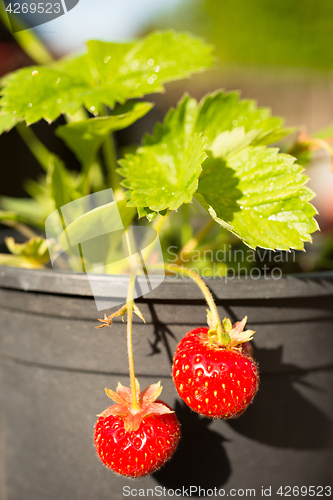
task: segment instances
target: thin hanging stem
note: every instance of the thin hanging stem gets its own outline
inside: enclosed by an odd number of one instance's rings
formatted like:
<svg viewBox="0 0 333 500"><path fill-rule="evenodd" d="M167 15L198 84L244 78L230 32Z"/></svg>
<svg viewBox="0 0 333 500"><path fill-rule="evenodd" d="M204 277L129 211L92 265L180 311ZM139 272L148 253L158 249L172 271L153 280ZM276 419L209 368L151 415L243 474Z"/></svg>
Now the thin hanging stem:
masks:
<svg viewBox="0 0 333 500"><path fill-rule="evenodd" d="M214 219L210 219L183 247L179 252L177 258L176 265L180 265L184 262L184 258L191 254L193 250L197 247L201 240L207 235L210 230L215 224Z"/></svg>
<svg viewBox="0 0 333 500"><path fill-rule="evenodd" d="M133 353L132 332L133 308L134 302L133 297L134 293L134 289L136 276L136 272L134 270L130 276L128 291L127 302L127 345L129 366L130 382L131 389L132 393L132 410L136 411L140 409L137 399L136 384Z"/></svg>
<svg viewBox="0 0 333 500"><path fill-rule="evenodd" d="M126 242L128 249L129 259L133 260L132 261L131 266L132 269L129 282L127 300L127 346L129 366L130 381L130 385L132 394L132 409L134 412L140 410L139 403L137 399L136 382L134 364L132 333L133 312L134 304L134 291L136 276L137 269L137 265L135 256L132 251L130 238L127 228L125 231Z"/></svg>

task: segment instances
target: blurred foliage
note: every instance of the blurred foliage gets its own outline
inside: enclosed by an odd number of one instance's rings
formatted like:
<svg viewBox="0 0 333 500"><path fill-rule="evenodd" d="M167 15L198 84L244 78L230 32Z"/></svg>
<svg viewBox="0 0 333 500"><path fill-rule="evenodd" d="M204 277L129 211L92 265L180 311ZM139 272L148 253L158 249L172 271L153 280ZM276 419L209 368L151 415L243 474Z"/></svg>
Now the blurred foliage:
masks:
<svg viewBox="0 0 333 500"><path fill-rule="evenodd" d="M261 66L307 67L324 70L331 69L333 65L332 35L333 13L333 0L185 0L178 9L162 19L156 19L153 27L172 27L178 29L187 30L203 36L210 42L216 45L218 56L222 63Z"/></svg>

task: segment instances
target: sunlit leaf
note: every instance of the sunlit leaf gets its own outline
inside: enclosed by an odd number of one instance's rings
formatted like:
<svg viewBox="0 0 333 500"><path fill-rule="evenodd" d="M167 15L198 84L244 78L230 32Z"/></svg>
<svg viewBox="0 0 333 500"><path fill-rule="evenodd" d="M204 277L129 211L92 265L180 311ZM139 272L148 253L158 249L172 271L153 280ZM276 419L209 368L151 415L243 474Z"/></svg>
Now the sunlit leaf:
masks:
<svg viewBox="0 0 333 500"><path fill-rule="evenodd" d="M195 101L186 97L175 110L171 110L166 117L163 124L157 124L153 136L147 136L143 147L139 147L135 155L128 155L119 161L121 167L118 171L126 179L121 183L124 187L129 189L129 206L146 207L153 211L160 211L169 208L174 211L183 203L189 203L198 186L198 178L201 172L201 166L206 156L204 149L206 145L206 140L200 133L193 133L193 128L188 117L192 115L191 111L195 105Z"/></svg>
<svg viewBox="0 0 333 500"><path fill-rule="evenodd" d="M66 59L49 66L24 68L5 76L2 81L3 87L1 104L5 113L33 123L43 118L52 122L62 113L74 114L83 104L90 112L98 113L103 103L113 108L117 102L123 103L127 100L163 90L166 82L186 77L196 72L204 70L212 65L212 47L199 39L187 34L165 31L167 32L154 32L139 40L131 43L111 43L96 41L88 41L88 53L82 56Z"/></svg>
<svg viewBox="0 0 333 500"><path fill-rule="evenodd" d="M281 117L271 116L270 108L257 107L254 100L240 99L238 92L231 92L217 91L204 97L199 104L198 115L195 128L196 131L204 132L210 143L221 133L226 131L230 131L237 127L243 127L246 132L250 132L257 131L257 136L253 139L253 143L257 144L270 144L281 139L292 132L293 129L283 128L284 121Z"/></svg>
<svg viewBox="0 0 333 500"><path fill-rule="evenodd" d="M304 185L309 180L303 173L303 168L294 163L294 158L285 154L278 154L278 149L259 146L250 146L226 159L210 156L203 165L203 170L196 197L219 224L234 233L248 245L253 248L259 247L284 250L295 249L303 250L305 241L311 241L310 234L319 228L313 216L317 213L315 209L308 201L313 198L314 193Z"/></svg>
<svg viewBox="0 0 333 500"><path fill-rule="evenodd" d="M216 156L227 157L252 144L264 143L290 133L288 129L284 129L282 119L271 116L268 108L257 108L254 101L240 100L238 94L219 91L204 97L200 103L186 96L181 100L176 109L169 112L163 123L156 126L153 135L145 137L143 146L137 149L135 154L128 154L118 163L122 166L118 171L125 179L121 184L128 189L129 206L140 207L139 216L144 215L144 207L148 207L152 212L168 208L172 210L177 209L181 204L190 202L197 187L197 181L205 155L204 149L212 150ZM152 214L148 212L147 218L153 218Z"/></svg>

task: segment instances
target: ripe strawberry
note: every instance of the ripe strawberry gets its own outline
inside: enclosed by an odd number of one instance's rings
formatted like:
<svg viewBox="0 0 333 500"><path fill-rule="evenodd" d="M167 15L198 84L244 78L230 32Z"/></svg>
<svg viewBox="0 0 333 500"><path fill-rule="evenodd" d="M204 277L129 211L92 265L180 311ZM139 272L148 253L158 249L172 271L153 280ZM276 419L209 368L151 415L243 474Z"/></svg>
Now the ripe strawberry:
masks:
<svg viewBox="0 0 333 500"><path fill-rule="evenodd" d="M231 342L225 348L221 343L217 342L215 332L206 328L198 328L186 334L177 347L175 354L173 368L173 379L179 395L191 409L209 418L215 418L228 419L238 417L250 404L258 389L259 383L259 376L257 367L249 352L249 346L243 350L241 344L247 342L251 339L254 332L250 331L243 332L247 317L243 321L232 326L230 320L224 320L223 324L225 333L229 334Z"/></svg>
<svg viewBox="0 0 333 500"><path fill-rule="evenodd" d="M169 406L161 401L156 401L162 390L160 383L151 385L141 392L138 382L136 380L136 392L139 409L133 411L131 389L118 384L117 393L106 389L107 395L117 403L103 412L95 425L94 438L97 453L104 464L115 472L125 476L136 477L144 476L153 473L170 459L177 447L180 436L180 427L176 416Z"/></svg>

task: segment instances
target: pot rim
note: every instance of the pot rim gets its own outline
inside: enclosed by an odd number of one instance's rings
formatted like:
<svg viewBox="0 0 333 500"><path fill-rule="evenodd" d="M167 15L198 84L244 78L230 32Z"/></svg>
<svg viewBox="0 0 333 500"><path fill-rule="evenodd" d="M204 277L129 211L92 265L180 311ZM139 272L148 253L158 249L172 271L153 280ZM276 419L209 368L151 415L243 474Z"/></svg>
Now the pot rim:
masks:
<svg viewBox="0 0 333 500"><path fill-rule="evenodd" d="M261 277L256 279L248 277L233 278L229 277L217 278L204 278L216 299L260 299L306 297L313 297L333 295L333 271L289 275L278 278ZM6 266L0 266L0 288L4 289L60 295L86 297L93 297L89 281L86 275L77 273L67 273L50 270L25 269ZM166 277L163 283L154 289L154 283L160 282L160 277L151 276L151 282L153 290L148 293L142 295L142 299L153 300L169 300L173 301L192 300L203 300L201 292L193 281L188 278L176 278ZM112 297L126 297L128 276L122 275L93 275L92 278L102 292L101 296L109 297L110 281L112 281ZM137 278L137 287L146 286L146 279L143 275Z"/></svg>

